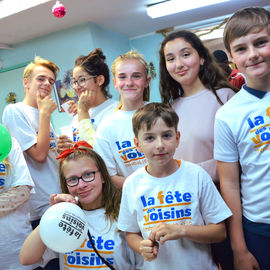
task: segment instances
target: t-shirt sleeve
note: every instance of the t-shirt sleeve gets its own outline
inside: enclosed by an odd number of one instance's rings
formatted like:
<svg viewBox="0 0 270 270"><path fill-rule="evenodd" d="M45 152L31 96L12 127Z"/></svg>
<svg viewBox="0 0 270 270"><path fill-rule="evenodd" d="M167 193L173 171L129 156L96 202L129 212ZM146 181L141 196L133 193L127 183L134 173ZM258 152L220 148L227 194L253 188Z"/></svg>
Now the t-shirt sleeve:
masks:
<svg viewBox="0 0 270 270"><path fill-rule="evenodd" d="M218 191L213 183L213 182L209 176L206 172L202 172L202 178L201 184L202 182L202 187L200 193L200 199L201 213L205 224L209 224L211 223L216 224L223 221L232 215L231 211L230 210L226 204Z"/></svg>
<svg viewBox="0 0 270 270"><path fill-rule="evenodd" d="M37 135L35 131L28 122L27 118L17 109L8 105L5 109L3 113L2 119L3 125L5 125L8 129L14 138L16 138L22 149L22 151L24 151L28 149L34 145L37 141Z"/></svg>
<svg viewBox="0 0 270 270"><path fill-rule="evenodd" d="M93 147L94 141L95 130L91 122L91 119L84 119L80 121L78 125L79 126L79 130L80 140L83 140L87 142Z"/></svg>
<svg viewBox="0 0 270 270"><path fill-rule="evenodd" d="M13 180L11 186L25 185L32 186L33 188L34 184L29 171L27 165L20 147L16 139L12 138L12 149L8 157L10 161L12 167L10 171L11 176Z"/></svg>
<svg viewBox="0 0 270 270"><path fill-rule="evenodd" d="M219 161L228 162L235 162L239 160L238 148L231 130L227 124L227 123L217 118L215 119L214 134L214 158Z"/></svg>
<svg viewBox="0 0 270 270"><path fill-rule="evenodd" d="M127 181L128 181L128 177L125 183L124 184L122 194L122 198L121 202L119 215L118 220L118 226L119 230L127 232L131 232L136 233L141 231L137 222L137 212L135 208L135 201L133 200L134 196L134 192Z"/></svg>

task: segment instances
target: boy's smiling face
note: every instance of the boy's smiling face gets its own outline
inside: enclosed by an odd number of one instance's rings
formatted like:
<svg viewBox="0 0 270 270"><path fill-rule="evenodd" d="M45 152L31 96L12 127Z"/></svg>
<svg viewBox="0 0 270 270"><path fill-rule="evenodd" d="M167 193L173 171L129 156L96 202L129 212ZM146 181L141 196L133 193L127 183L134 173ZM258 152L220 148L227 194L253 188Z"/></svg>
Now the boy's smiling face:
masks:
<svg viewBox="0 0 270 270"><path fill-rule="evenodd" d="M256 89L258 86L262 85L262 82L265 82L266 86L270 81L270 36L266 28L264 28L261 30L256 29L245 36L239 37L232 41L230 45L231 49L231 52L230 56L233 63L234 62L239 70L246 75L247 79L247 84L248 86ZM261 90L267 90L265 89L258 89Z"/></svg>
<svg viewBox="0 0 270 270"><path fill-rule="evenodd" d="M173 158L175 151L179 144L180 138L180 133L176 131L174 127L168 127L166 123L164 122L162 118L157 118L155 122L154 122L148 131L146 124L143 124L138 133L138 137L134 139L135 144L139 151L144 153L148 160L150 166L155 166L162 167L167 169L171 166L171 162L173 162Z"/></svg>

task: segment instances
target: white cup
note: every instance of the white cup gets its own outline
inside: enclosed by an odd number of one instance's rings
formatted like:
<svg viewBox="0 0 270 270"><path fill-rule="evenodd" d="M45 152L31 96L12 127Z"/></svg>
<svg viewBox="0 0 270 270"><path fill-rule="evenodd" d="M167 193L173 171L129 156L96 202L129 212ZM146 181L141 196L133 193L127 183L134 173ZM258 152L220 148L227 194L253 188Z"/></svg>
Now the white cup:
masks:
<svg viewBox="0 0 270 270"><path fill-rule="evenodd" d="M59 128L60 130L61 135L66 135L69 139L73 141L73 134L72 127L70 126L64 126Z"/></svg>
<svg viewBox="0 0 270 270"><path fill-rule="evenodd" d="M73 116L73 113L72 112L68 112L70 111L68 110L70 106L69 102L70 104L70 100L66 102L61 105L61 106L66 113L70 116Z"/></svg>

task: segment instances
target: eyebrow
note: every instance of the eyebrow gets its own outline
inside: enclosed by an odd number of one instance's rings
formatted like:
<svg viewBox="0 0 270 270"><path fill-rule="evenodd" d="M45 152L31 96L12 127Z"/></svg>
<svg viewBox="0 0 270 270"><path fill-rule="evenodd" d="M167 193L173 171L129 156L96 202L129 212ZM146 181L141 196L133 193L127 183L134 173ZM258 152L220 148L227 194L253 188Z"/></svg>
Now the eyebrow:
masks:
<svg viewBox="0 0 270 270"><path fill-rule="evenodd" d="M188 49L192 49L189 47L185 47L180 50L178 51L181 52L182 52ZM164 56L175 55L173 53L169 53Z"/></svg>

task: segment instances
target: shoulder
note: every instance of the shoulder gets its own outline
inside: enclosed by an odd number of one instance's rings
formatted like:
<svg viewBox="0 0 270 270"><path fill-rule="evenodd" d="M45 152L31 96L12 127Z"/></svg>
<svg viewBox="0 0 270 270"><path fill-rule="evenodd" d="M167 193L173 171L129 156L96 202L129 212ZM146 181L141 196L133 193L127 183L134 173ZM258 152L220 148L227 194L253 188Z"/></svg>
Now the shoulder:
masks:
<svg viewBox="0 0 270 270"><path fill-rule="evenodd" d="M235 114L238 110L239 112L239 105L244 102L245 98L245 89L244 91L243 89L238 92L231 98L217 111L216 118L226 117L227 116L231 117L232 115L235 116Z"/></svg>
<svg viewBox="0 0 270 270"><path fill-rule="evenodd" d="M141 167L135 171L130 175L127 177L124 183L124 187L127 188L131 188L131 187L135 188L141 184L139 183L145 181L145 178L149 177L148 176L148 174L146 172L145 167Z"/></svg>
<svg viewBox="0 0 270 270"><path fill-rule="evenodd" d="M221 88L216 91L217 93L217 94L223 103L225 103L232 97L236 94L231 88Z"/></svg>

